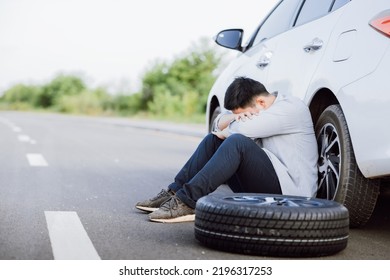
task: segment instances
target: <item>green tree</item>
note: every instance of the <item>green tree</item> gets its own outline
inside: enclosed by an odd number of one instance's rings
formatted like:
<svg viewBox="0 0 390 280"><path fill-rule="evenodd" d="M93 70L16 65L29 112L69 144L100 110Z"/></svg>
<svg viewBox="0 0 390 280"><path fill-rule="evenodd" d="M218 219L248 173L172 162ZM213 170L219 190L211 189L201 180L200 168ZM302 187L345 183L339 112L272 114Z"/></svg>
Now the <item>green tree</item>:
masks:
<svg viewBox="0 0 390 280"><path fill-rule="evenodd" d="M39 86L27 85L21 84L17 84L4 92L3 96L1 97L1 101L6 104L13 109L27 109L32 108L35 104L36 100L40 93L41 89Z"/></svg>
<svg viewBox="0 0 390 280"><path fill-rule="evenodd" d="M141 108L146 109L156 114L165 114L172 115L171 110L175 110L177 114L183 114L188 115L188 112L195 113L204 113L206 105L208 93L215 80L214 72L217 68L221 61L222 57L215 49L209 46L205 39L200 42L183 55L177 58L170 63L164 62L159 62L152 66L150 70L146 72L142 81L142 91Z"/></svg>
<svg viewBox="0 0 390 280"><path fill-rule="evenodd" d="M79 94L85 90L86 86L81 78L71 75L66 75L60 74L55 78L48 84L43 86L41 91L36 101L36 105L39 107L46 108L56 106L60 98L64 96L70 96Z"/></svg>

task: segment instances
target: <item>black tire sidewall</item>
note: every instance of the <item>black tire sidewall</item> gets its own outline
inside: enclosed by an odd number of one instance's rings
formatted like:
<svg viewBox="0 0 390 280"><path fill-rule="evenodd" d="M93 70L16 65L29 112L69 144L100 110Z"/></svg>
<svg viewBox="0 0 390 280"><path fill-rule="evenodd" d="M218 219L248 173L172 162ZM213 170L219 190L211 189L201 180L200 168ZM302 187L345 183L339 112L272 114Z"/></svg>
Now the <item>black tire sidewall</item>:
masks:
<svg viewBox="0 0 390 280"><path fill-rule="evenodd" d="M209 195L202 198L196 203L195 230L195 237L204 244L217 249L239 253L287 257L305 257L329 255L344 249L347 245L349 222L348 210L342 205L334 201L322 199L266 194L239 193L232 195ZM232 200L231 198L243 197L270 198L309 201L309 206L298 206L288 207L275 204L264 204Z"/></svg>
<svg viewBox="0 0 390 280"><path fill-rule="evenodd" d="M211 114L209 126L210 131L208 132L211 132L212 128L213 125L215 120L220 113L221 113L221 109L219 105L216 107L215 108Z"/></svg>
<svg viewBox="0 0 390 280"><path fill-rule="evenodd" d="M322 113L315 126L316 138L325 124L330 124L334 126L339 137L341 162L341 165L339 177L339 182L333 199L338 202L344 205L348 208L350 216L350 227L358 227L366 224L374 210L377 198L379 194L380 182L378 179L368 179L363 176L357 164L351 139L346 119L340 105L331 105Z"/></svg>

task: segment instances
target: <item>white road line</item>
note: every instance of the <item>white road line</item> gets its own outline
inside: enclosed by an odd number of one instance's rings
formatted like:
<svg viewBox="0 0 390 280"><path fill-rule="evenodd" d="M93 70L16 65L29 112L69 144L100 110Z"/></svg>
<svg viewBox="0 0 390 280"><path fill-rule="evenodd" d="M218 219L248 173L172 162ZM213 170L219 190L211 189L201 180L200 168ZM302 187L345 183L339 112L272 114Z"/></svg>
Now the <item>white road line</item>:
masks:
<svg viewBox="0 0 390 280"><path fill-rule="evenodd" d="M44 157L40 154L26 154L26 156L28 160L30 165L33 166L48 166L48 164Z"/></svg>
<svg viewBox="0 0 390 280"><path fill-rule="evenodd" d="M12 130L17 133L21 133L22 131L23 130L19 127L18 127L8 120L4 118L0 117L0 123L2 123L7 126ZM34 145L37 143L36 140L32 139L27 135L18 135L18 137L19 141L24 142L29 142L29 143Z"/></svg>
<svg viewBox="0 0 390 280"><path fill-rule="evenodd" d="M0 123L2 123L7 126L12 130L13 130L13 131L18 133L22 131L23 130L19 127L18 127L10 121L8 119L0 117Z"/></svg>
<svg viewBox="0 0 390 280"><path fill-rule="evenodd" d="M30 142L31 139L30 138L28 135L18 135L18 140L21 142Z"/></svg>
<svg viewBox="0 0 390 280"><path fill-rule="evenodd" d="M100 258L81 222L76 212L50 211L45 211L46 220L53 253L54 259L59 260L100 260Z"/></svg>
<svg viewBox="0 0 390 280"><path fill-rule="evenodd" d="M14 127L15 126L12 122L5 118L1 117L0 118L0 123L2 123L10 128Z"/></svg>
<svg viewBox="0 0 390 280"><path fill-rule="evenodd" d="M12 128L13 131L18 133L22 131L22 129L18 127L15 126L13 127Z"/></svg>
<svg viewBox="0 0 390 280"><path fill-rule="evenodd" d="M28 136L29 135L18 135L18 140L21 142L27 142L31 144L36 144L36 141Z"/></svg>

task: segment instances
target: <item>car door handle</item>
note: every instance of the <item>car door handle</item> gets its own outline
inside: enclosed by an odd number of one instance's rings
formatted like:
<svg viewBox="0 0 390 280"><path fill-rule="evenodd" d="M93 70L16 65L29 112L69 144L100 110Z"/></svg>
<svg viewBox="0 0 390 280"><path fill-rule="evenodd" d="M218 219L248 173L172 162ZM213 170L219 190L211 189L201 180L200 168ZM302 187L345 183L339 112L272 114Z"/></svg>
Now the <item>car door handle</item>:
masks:
<svg viewBox="0 0 390 280"><path fill-rule="evenodd" d="M265 67L271 62L272 52L267 52L263 55L262 55L256 65L258 68L263 69Z"/></svg>
<svg viewBox="0 0 390 280"><path fill-rule="evenodd" d="M263 59L265 60L260 60L257 64L256 66L259 68L263 68L267 66L270 62L271 61L267 60Z"/></svg>
<svg viewBox="0 0 390 280"><path fill-rule="evenodd" d="M323 42L322 40L318 38L314 38L312 42L311 42L302 48L305 52L316 51L322 48L323 44Z"/></svg>

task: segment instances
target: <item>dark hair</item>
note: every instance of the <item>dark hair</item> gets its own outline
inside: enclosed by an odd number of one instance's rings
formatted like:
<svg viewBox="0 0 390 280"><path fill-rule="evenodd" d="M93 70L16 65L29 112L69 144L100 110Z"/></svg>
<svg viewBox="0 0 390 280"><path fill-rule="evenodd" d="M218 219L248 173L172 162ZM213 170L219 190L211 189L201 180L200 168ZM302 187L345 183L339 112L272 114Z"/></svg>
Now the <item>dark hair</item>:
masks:
<svg viewBox="0 0 390 280"><path fill-rule="evenodd" d="M226 91L224 102L224 107L229 110L234 110L240 108L244 108L252 105L255 96L263 95L268 96L269 94L264 85L258 81L245 77L237 77L229 86Z"/></svg>

